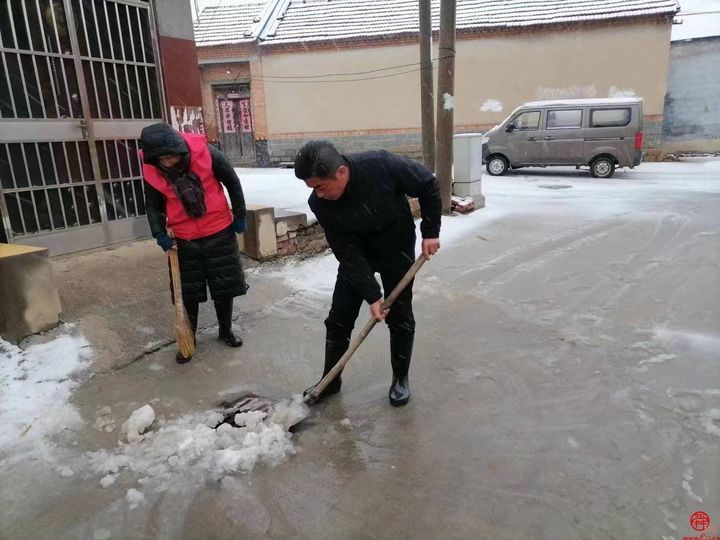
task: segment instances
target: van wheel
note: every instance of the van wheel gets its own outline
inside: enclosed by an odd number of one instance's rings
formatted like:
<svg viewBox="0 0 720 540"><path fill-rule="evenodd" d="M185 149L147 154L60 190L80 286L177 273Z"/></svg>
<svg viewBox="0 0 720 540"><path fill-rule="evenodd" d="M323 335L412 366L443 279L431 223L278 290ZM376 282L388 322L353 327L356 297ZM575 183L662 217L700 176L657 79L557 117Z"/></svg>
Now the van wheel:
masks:
<svg viewBox="0 0 720 540"><path fill-rule="evenodd" d="M613 159L609 157L600 157L595 160L591 163L590 169L592 176L596 178L610 178L614 173L615 167L615 163Z"/></svg>
<svg viewBox="0 0 720 540"><path fill-rule="evenodd" d="M505 174L508 168L508 162L504 157L500 156L494 156L488 161L486 165L486 169L489 174L493 176L500 176Z"/></svg>

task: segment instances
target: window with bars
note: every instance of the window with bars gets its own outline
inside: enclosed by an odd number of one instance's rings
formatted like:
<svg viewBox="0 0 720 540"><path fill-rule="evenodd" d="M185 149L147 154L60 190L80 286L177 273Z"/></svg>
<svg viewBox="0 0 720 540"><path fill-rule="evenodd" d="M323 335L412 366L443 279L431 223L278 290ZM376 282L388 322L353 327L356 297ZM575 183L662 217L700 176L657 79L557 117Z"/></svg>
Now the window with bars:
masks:
<svg viewBox="0 0 720 540"><path fill-rule="evenodd" d="M141 166L138 154L138 140L105 140L96 142L96 146L108 220L116 220L145 215L145 206Z"/></svg>
<svg viewBox="0 0 720 540"><path fill-rule="evenodd" d="M18 236L99 223L101 219L98 205L97 190L90 162L88 142L37 142L0 144L0 178L13 234Z"/></svg>
<svg viewBox="0 0 720 540"><path fill-rule="evenodd" d="M162 117L159 92L148 10L146 8L101 0L72 0L76 21L76 25L91 114L93 118L149 119Z"/></svg>
<svg viewBox="0 0 720 540"><path fill-rule="evenodd" d="M78 81L72 57L62 0L27 0L22 2L0 2L0 60L2 64L0 71L0 118L82 118L82 110L78 89Z"/></svg>
<svg viewBox="0 0 720 540"><path fill-rule="evenodd" d="M63 0L25 0L16 2L0 1L0 118L82 118L79 84L69 38ZM72 0L72 5L91 117L98 119L150 119L162 117L160 97L148 8L104 0Z"/></svg>
<svg viewBox="0 0 720 540"><path fill-rule="evenodd" d="M97 182L92 170L88 142L74 142L0 143L0 178L13 234L19 236L101 223ZM107 216L110 221L145 215L145 204L137 140L107 140L96 142L101 177L100 182L103 191Z"/></svg>

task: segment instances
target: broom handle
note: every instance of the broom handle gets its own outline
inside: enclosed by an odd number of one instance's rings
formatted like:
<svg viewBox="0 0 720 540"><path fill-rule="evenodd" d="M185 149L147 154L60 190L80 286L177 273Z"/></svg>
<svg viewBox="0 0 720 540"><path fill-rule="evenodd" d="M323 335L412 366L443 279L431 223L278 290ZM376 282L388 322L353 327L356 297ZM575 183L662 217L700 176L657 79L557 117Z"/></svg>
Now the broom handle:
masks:
<svg viewBox="0 0 720 540"><path fill-rule="evenodd" d="M178 251L172 248L169 251L169 256L171 271L171 277L176 317L184 318L184 305L181 290L181 278L180 273ZM172 231L168 229L169 237L174 238Z"/></svg>
<svg viewBox="0 0 720 540"><path fill-rule="evenodd" d="M304 399L305 403L313 403L326 387L338 376L353 355L378 322L375 318L371 318L366 324L361 331L351 343L348 349L333 368L328 372L314 388L311 392L306 395ZM383 303L381 309L384 310L390 307L413 279L422 266L427 260L423 253L421 254Z"/></svg>

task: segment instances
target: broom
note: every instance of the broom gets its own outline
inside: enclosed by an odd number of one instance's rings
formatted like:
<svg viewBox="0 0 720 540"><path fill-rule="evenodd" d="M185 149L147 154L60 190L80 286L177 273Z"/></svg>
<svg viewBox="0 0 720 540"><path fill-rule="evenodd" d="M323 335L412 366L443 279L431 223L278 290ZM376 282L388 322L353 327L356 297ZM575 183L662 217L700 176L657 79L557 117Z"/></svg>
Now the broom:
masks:
<svg viewBox="0 0 720 540"><path fill-rule="evenodd" d="M189 358L195 353L195 341L194 332L190 323L183 303L178 253L177 249L169 249L169 256L171 271L171 277L174 301L175 313L175 330L179 351L184 358ZM168 230L169 235L174 238L172 230Z"/></svg>

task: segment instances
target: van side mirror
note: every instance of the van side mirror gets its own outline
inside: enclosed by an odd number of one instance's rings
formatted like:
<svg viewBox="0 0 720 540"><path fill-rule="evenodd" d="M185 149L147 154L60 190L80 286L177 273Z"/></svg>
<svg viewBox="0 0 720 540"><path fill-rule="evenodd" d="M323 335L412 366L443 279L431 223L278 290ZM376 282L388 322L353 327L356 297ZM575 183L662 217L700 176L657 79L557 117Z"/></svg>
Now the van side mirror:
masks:
<svg viewBox="0 0 720 540"><path fill-rule="evenodd" d="M505 131L509 133L515 130L516 126L512 123L511 123L506 126Z"/></svg>

